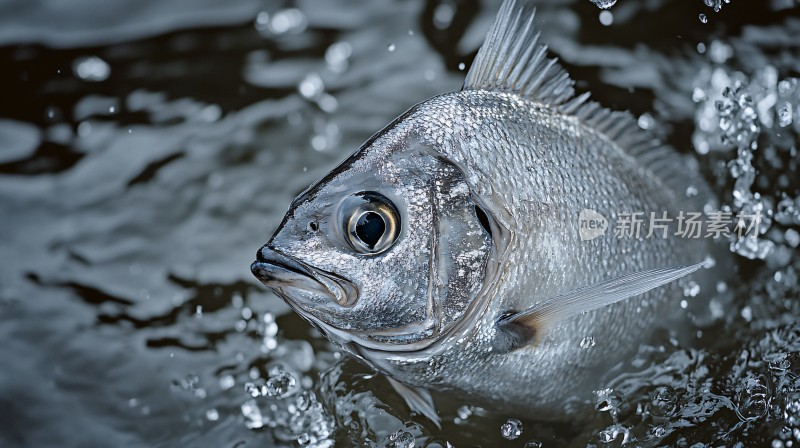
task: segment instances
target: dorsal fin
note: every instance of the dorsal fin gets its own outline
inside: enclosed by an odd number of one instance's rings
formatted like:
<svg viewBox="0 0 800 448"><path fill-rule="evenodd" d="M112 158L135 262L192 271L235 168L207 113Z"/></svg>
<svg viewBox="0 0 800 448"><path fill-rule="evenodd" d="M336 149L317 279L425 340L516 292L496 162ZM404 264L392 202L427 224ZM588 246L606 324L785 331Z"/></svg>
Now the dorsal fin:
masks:
<svg viewBox="0 0 800 448"><path fill-rule="evenodd" d="M686 210L701 211L706 203L713 199L713 194L704 181L698 174L686 169L686 162L671 148L663 145L649 134L639 128L635 119L628 113L609 110L595 102L588 102L589 92L575 96L574 82L556 60L547 58L547 46L539 42L539 35L534 26L535 9L531 0L505 0L465 79L462 90L484 90L514 93L544 105L563 114L574 116L589 127L613 141L625 152L651 171L683 201L690 206ZM694 195L686 194L688 187L693 187Z"/></svg>
<svg viewBox="0 0 800 448"><path fill-rule="evenodd" d="M535 31L534 23L535 9L529 0L507 0L503 4L465 79L463 90L476 89L512 92L551 106L557 106L574 99L573 81L564 69L557 64L556 60L547 58L547 47L539 42L540 34ZM570 105L574 109L589 97L585 94L580 101Z"/></svg>

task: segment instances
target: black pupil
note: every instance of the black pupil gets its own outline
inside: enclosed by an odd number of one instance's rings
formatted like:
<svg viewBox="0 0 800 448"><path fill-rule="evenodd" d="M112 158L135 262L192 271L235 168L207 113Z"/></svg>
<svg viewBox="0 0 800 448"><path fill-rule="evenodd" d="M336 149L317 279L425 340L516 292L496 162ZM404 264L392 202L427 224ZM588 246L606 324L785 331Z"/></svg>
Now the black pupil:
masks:
<svg viewBox="0 0 800 448"><path fill-rule="evenodd" d="M378 213L372 212L367 212L358 219L355 230L359 239L371 249L373 249L385 232L386 226L384 220Z"/></svg>

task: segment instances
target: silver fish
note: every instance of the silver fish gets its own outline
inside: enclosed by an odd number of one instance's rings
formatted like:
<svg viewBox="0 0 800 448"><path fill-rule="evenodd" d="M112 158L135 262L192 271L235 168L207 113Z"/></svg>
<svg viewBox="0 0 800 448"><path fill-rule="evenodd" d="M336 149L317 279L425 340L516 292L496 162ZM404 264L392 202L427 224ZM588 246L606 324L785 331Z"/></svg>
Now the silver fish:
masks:
<svg viewBox="0 0 800 448"><path fill-rule="evenodd" d="M547 54L533 26L534 7L526 0L508 0L503 5L466 78L463 89L419 103L376 134L340 166L296 198L273 237L259 251L251 269L254 275L338 346L388 376L412 409L438 421L428 389L452 392L491 406L522 410L528 415L557 419L585 408L609 369L631 355L656 327L679 328L688 318L675 299L678 284L691 278L701 286L718 275L708 268L689 276L718 254L705 240L678 237L673 222L657 235L623 238L609 229L609 223L631 212L672 216L715 208L714 197L701 177L680 155L644 134L627 113L611 112L588 100L588 94L576 96L570 76ZM581 340L591 336L597 345L584 350ZM685 195L687 187L697 194Z"/></svg>

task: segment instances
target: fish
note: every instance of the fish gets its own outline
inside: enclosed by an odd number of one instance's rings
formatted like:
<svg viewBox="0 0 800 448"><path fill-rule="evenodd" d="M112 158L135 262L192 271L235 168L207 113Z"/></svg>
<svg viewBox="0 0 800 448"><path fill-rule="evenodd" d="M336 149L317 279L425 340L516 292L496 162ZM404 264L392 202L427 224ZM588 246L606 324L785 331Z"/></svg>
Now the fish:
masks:
<svg viewBox="0 0 800 448"><path fill-rule="evenodd" d="M709 286L719 278L725 255L708 239L680 236L680 227L687 222L667 219L716 209L716 197L693 162L640 129L629 113L611 111L575 92L574 82L548 51L534 25L535 8L530 0L505 0L470 68L461 90L439 95L416 104L374 135L329 174L297 196L273 236L259 250L250 270L257 278L338 347L384 375L413 411L440 424L431 390L505 411L518 410L528 416L551 420L566 419L591 407L593 391L601 388L614 367L624 363L659 329L679 333L689 325L691 310L705 306L698 297L687 310L682 289ZM634 234L618 226L631 216L663 218L654 235Z"/></svg>

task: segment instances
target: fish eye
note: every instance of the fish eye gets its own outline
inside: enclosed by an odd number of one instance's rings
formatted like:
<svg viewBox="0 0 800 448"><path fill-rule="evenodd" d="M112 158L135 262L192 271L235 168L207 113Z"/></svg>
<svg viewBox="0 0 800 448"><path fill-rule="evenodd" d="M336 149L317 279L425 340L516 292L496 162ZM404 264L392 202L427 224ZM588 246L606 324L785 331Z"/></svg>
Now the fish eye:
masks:
<svg viewBox="0 0 800 448"><path fill-rule="evenodd" d="M341 214L348 244L356 251L363 254L376 254L386 251L398 240L400 228L400 216L396 207L389 199L377 192L361 192L343 201Z"/></svg>

